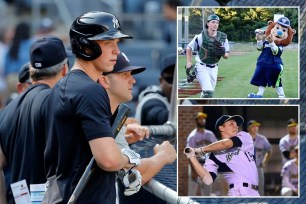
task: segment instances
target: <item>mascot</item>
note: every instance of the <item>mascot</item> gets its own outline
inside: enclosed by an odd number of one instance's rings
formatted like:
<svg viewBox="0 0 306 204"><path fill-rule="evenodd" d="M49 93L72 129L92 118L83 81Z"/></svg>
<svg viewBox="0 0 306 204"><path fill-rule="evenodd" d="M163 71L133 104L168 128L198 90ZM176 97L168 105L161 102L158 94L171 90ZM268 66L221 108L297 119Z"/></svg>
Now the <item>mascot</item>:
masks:
<svg viewBox="0 0 306 204"><path fill-rule="evenodd" d="M257 94L253 93L248 94L248 98L263 98L265 87L271 87L275 88L279 98L285 98L284 90L282 86L282 82L281 77L283 70L283 63L281 57L283 51L283 47L289 45L292 41L293 36L296 32L290 26L290 20L286 17L282 17L276 22L269 21L266 31L264 31L257 29L255 30L257 42L257 48L261 53L257 60L256 68L250 83L254 85L259 87Z"/></svg>

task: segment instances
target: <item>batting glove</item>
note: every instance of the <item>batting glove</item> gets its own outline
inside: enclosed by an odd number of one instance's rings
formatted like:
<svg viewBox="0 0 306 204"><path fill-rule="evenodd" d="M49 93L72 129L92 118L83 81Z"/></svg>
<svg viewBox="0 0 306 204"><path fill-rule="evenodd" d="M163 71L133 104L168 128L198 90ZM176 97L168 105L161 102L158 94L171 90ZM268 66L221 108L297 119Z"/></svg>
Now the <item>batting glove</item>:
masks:
<svg viewBox="0 0 306 204"><path fill-rule="evenodd" d="M142 177L139 171L135 169L132 169L127 171L123 169L118 172L118 176L122 181L123 184L125 188L124 193L125 196L129 196L134 194L138 192L140 190L142 182Z"/></svg>
<svg viewBox="0 0 306 204"><path fill-rule="evenodd" d="M130 149L122 149L121 152L122 150L122 154L126 155L128 157L129 161L130 164L134 164L134 166L138 166L140 164L140 160L141 158L139 154L134 151Z"/></svg>
<svg viewBox="0 0 306 204"><path fill-rule="evenodd" d="M202 148L195 148L187 147L184 149L184 153L188 159L192 157L196 157L197 158L205 156L205 152L202 151Z"/></svg>

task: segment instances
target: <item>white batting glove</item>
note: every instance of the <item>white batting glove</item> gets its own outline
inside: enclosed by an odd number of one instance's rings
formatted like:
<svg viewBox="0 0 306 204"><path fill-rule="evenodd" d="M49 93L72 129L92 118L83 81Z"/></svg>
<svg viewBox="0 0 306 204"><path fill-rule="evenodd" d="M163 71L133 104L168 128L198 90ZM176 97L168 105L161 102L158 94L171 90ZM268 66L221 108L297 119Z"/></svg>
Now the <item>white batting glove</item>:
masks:
<svg viewBox="0 0 306 204"><path fill-rule="evenodd" d="M142 182L142 177L139 171L135 169L128 170L126 173L126 170L123 169L118 172L118 175L120 179L121 179L124 186L125 186L125 190L124 191L125 196L129 196L134 194L138 192L140 190Z"/></svg>
<svg viewBox="0 0 306 204"><path fill-rule="evenodd" d="M195 148L187 147L184 149L184 153L188 159L192 157L194 157L198 158L204 156L205 156L205 152L202 151L202 148Z"/></svg>
<svg viewBox="0 0 306 204"><path fill-rule="evenodd" d="M122 154L126 155L128 157L129 161L129 163L135 165L133 166L138 166L140 164L140 160L141 158L139 154L134 151L130 149L122 149L121 152L122 150Z"/></svg>

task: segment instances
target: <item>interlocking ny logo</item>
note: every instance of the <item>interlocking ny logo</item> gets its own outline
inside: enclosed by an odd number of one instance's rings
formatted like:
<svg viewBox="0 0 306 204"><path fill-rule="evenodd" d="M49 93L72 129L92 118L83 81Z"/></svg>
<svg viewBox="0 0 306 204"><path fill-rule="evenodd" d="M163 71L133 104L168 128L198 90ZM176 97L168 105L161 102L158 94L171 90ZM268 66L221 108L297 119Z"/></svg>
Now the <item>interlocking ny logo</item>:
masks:
<svg viewBox="0 0 306 204"><path fill-rule="evenodd" d="M114 24L114 28L118 29L120 27L118 19L116 19L115 16L112 20L113 24Z"/></svg>

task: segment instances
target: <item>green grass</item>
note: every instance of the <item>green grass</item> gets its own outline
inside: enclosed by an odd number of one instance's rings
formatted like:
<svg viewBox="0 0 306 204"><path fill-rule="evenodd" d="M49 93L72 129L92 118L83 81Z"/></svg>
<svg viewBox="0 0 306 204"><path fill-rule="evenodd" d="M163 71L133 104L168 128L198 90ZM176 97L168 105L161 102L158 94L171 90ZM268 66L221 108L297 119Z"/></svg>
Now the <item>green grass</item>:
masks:
<svg viewBox="0 0 306 204"><path fill-rule="evenodd" d="M219 63L219 70L218 77L224 77L224 79L217 82L216 89L215 88L214 98L246 98L248 94L252 92L257 93L259 87L249 84L253 74L256 67L256 62L258 57L260 53L259 51L255 51L237 56L230 56L230 58L226 60L222 58ZM284 65L284 71L282 75L282 82L286 97L289 98L298 98L298 54L297 50L285 50L283 53L282 58ZM181 80L186 78L185 69L184 69L186 62L186 56L179 56L179 62L178 79ZM274 88L270 87L266 89L264 96L266 98L279 98ZM193 98L199 98L200 94L195 95L189 97Z"/></svg>

